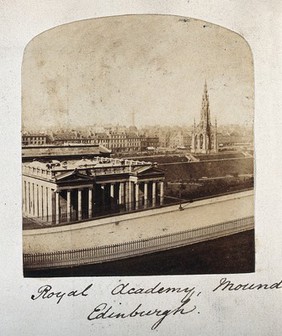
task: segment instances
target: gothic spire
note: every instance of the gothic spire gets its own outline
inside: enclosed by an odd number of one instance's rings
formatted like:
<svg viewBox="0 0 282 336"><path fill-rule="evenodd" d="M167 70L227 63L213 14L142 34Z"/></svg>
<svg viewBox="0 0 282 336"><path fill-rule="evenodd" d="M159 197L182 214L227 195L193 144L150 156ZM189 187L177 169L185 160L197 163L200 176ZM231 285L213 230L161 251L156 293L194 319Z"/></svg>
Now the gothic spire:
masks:
<svg viewBox="0 0 282 336"><path fill-rule="evenodd" d="M213 127L211 123L210 108L207 81L205 80L204 84L204 88L202 97L201 116L200 122L195 130L195 121L194 124L194 128L192 136L192 153L205 153L216 152L218 151L217 144L217 121L215 118L215 126Z"/></svg>
<svg viewBox="0 0 282 336"><path fill-rule="evenodd" d="M204 88L204 92L202 98L202 104L201 117L201 121L203 125L206 125L206 127L209 127L210 123L211 125L210 118L209 100L207 85L207 81L205 80Z"/></svg>

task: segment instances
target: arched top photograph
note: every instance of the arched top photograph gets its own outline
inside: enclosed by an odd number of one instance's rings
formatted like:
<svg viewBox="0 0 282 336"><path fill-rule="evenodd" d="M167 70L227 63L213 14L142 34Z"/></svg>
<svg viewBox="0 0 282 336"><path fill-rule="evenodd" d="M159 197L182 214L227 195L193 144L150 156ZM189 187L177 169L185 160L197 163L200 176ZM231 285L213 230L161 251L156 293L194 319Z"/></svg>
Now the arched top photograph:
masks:
<svg viewBox="0 0 282 336"><path fill-rule="evenodd" d="M193 18L171 15L136 14L105 17L72 22L49 29L34 37L25 47L22 63L22 198L24 275L28 277L135 275L161 275L243 273L255 271L254 222L254 145L253 132L254 110L254 69L252 52L248 43L241 35L224 27Z"/></svg>

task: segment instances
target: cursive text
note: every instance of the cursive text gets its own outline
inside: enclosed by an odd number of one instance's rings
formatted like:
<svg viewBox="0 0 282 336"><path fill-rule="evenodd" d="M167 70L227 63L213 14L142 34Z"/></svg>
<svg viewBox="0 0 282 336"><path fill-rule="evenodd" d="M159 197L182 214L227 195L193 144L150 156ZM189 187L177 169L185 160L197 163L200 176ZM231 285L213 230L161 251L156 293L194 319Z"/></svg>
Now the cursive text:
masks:
<svg viewBox="0 0 282 336"><path fill-rule="evenodd" d="M258 290L263 289L265 290L282 289L282 280L279 282L275 282L271 284L256 284L252 283L240 284L235 284L226 278L221 278L219 285L213 289L213 293L214 292L221 289L222 291L226 290L230 291L247 290Z"/></svg>
<svg viewBox="0 0 282 336"><path fill-rule="evenodd" d="M89 290L92 286L92 284L91 284L81 291L75 290L68 292L56 291L58 292L52 291L52 286L50 285L44 285L39 288L36 295L32 295L31 298L32 300L36 300L40 298L43 299L47 299L56 298L57 300L57 304L59 304L63 297L76 297L81 296L83 297L88 296L88 292Z"/></svg>
<svg viewBox="0 0 282 336"><path fill-rule="evenodd" d="M157 309L144 309L141 303L136 307L132 310L127 312L116 312L111 305L109 305L106 303L102 303L95 307L93 311L88 315L87 319L91 321L101 319L111 319L113 318L118 319L122 319L138 317L144 317L155 316L160 318L151 326L151 330L157 329L159 325L163 322L165 318L171 315L174 316L178 314L181 315L186 315L191 313L197 309L195 305L189 308L185 306L189 303L191 299L189 298L185 300L179 305L175 308L171 309L164 309L164 310L156 308Z"/></svg>
<svg viewBox="0 0 282 336"><path fill-rule="evenodd" d="M149 288L145 288L141 287L139 288L131 287L129 283L122 283L113 288L111 292L112 295L119 295L146 294L159 294L178 293L183 293L185 294L182 299L181 302L185 302L187 298L192 296L195 292L195 287L187 287L183 288L179 287L163 287L161 283L161 281L154 286Z"/></svg>

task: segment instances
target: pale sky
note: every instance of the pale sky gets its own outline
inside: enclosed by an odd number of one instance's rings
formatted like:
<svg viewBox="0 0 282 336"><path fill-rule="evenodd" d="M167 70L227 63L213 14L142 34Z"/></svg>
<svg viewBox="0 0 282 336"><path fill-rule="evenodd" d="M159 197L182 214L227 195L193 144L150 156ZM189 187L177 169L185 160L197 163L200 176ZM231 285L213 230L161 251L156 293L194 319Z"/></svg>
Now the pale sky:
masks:
<svg viewBox="0 0 282 336"><path fill-rule="evenodd" d="M54 28L35 37L27 46L24 54L22 72L23 126L27 128L52 128L53 126L72 127L106 123L130 125L132 111L135 111L135 121L138 127L146 124L175 125L191 125L194 119L199 120L204 82L207 80L212 120L217 116L218 124L239 123L250 123L253 119L254 96L252 55L248 45L244 39L235 33L221 27L201 21L173 16L151 15L132 15L79 21Z"/></svg>

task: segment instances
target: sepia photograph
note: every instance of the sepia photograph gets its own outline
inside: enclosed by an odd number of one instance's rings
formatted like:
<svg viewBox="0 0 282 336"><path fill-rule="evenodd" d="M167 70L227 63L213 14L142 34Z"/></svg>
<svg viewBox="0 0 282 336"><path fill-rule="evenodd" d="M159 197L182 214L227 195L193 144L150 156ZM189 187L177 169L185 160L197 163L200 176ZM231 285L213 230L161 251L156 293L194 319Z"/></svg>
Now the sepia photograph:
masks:
<svg viewBox="0 0 282 336"><path fill-rule="evenodd" d="M22 207L23 267L24 277L117 276L132 276L246 273L255 272L254 199L254 69L252 52L246 40L238 34L224 27L192 18L172 15L135 14L96 18L72 22L54 27L35 36L25 47L22 63Z"/></svg>

